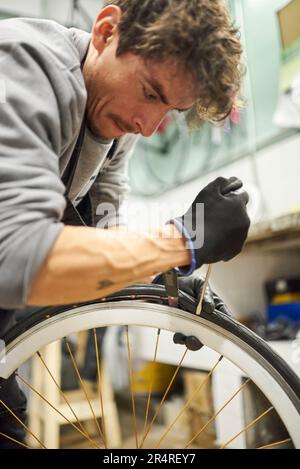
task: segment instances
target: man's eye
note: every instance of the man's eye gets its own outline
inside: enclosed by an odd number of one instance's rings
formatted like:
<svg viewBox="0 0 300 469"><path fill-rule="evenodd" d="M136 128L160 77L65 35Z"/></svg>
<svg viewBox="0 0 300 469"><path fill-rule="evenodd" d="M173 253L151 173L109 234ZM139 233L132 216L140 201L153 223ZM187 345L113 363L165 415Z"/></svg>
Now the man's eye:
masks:
<svg viewBox="0 0 300 469"><path fill-rule="evenodd" d="M157 96L150 92L148 92L144 87L144 94L146 99L150 101L155 101L157 100Z"/></svg>

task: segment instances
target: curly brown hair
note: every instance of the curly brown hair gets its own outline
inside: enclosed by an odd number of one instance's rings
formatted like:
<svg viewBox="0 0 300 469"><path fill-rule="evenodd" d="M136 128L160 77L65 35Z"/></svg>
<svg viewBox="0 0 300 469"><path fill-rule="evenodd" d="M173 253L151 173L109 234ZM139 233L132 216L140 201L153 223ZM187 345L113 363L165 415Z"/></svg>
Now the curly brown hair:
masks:
<svg viewBox="0 0 300 469"><path fill-rule="evenodd" d="M122 11L121 20L118 26L120 38L117 54L120 55L130 51L148 60L161 61L171 59L176 60L185 67L187 74L192 77L198 88L199 100L187 117L190 127L197 127L203 120L218 121L223 120L231 111L240 88L243 71L241 64L242 49L238 30L233 24L226 6L223 0L106 0L106 5L113 4L119 6Z"/></svg>

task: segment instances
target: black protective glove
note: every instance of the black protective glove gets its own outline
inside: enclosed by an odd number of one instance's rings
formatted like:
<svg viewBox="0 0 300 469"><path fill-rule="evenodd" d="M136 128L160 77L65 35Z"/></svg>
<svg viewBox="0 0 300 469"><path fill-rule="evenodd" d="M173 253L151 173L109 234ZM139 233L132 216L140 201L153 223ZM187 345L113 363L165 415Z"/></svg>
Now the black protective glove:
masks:
<svg viewBox="0 0 300 469"><path fill-rule="evenodd" d="M189 295L194 298L199 302L202 292L205 281L205 279L195 274L188 277L178 277L178 288ZM232 316L232 313L220 297L216 293L212 291L208 284L203 299L203 304L202 309L207 313L213 313L215 309L227 315Z"/></svg>
<svg viewBox="0 0 300 469"><path fill-rule="evenodd" d="M203 278L196 274L194 274L188 277L178 277L178 289L194 298L199 302L202 292L205 281ZM203 301L203 311L210 314L214 312L215 309L227 315L232 316L232 313L223 301L217 294L213 292L209 286L207 286L204 296ZM156 277L155 277L152 283L155 284L164 285L164 281L163 274L160 274Z"/></svg>
<svg viewBox="0 0 300 469"><path fill-rule="evenodd" d="M200 192L191 206L185 215L176 219L185 229L194 243L196 262L196 268L200 267L204 264L210 264L222 261L228 261L240 253L246 240L250 225L250 221L248 216L246 207L249 200L248 192L233 193L242 188L243 184L240 180L234 177L229 179L222 178L220 177L208 185ZM197 246L197 235L199 245L199 234L203 226L197 228L197 204L204 204L204 243L202 247ZM198 225L203 222L198 220Z"/></svg>

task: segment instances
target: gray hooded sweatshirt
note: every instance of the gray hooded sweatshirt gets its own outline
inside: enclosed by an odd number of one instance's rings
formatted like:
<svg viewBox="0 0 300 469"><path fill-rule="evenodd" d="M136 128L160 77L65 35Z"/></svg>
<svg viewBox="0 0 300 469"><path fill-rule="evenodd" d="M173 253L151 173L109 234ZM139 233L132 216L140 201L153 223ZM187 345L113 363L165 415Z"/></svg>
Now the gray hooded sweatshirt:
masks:
<svg viewBox="0 0 300 469"><path fill-rule="evenodd" d="M80 30L66 28L52 21L27 19L0 20L0 308L14 309L26 306L27 297L33 280L64 226L61 220L66 206L64 185L61 178L71 156L78 137L85 110L87 94L80 66L89 46L90 35ZM69 196L76 206L88 191L92 195L93 209L102 201L111 202L119 211L124 195L128 191L127 169L128 159L137 140L137 136L127 135L119 140L114 157L110 160L106 158L112 142L102 141L96 138L86 129L83 146ZM115 216L111 214L110 226L116 224ZM1 329L1 315L0 311L0 333Z"/></svg>

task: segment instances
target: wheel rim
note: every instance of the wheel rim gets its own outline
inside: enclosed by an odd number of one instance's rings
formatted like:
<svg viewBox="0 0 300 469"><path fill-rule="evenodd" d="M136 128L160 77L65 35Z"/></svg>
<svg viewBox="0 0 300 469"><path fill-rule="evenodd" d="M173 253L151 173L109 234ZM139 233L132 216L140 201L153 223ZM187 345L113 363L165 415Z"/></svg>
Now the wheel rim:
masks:
<svg viewBox="0 0 300 469"><path fill-rule="evenodd" d="M290 434L295 446L300 449L299 427L300 423L298 396L293 396L286 384L267 361L243 342L237 344L238 338L212 323L201 317L197 317L178 309L150 303L121 301L120 302L81 306L52 317L33 327L8 345L6 349L6 362L0 364L0 375L6 378L26 360L42 347L58 339L84 329L120 325L132 325L156 328L173 332L181 332L186 335L194 335L203 343L228 359L245 372L262 391L274 406Z"/></svg>

